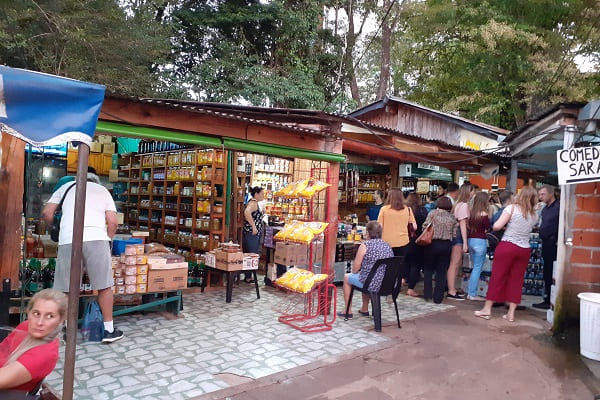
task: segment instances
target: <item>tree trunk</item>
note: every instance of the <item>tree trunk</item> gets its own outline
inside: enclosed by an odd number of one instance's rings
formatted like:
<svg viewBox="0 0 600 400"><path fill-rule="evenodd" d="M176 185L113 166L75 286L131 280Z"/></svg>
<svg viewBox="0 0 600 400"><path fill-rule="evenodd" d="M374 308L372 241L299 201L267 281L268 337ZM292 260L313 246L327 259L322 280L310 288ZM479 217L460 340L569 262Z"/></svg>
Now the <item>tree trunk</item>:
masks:
<svg viewBox="0 0 600 400"><path fill-rule="evenodd" d="M347 2L344 9L348 18L348 30L346 36L346 46L344 54L344 62L346 73L350 87L352 99L356 102L357 106L361 105L359 89L358 86L354 66L354 59L353 54L358 34L355 31L352 2Z"/></svg>
<svg viewBox="0 0 600 400"><path fill-rule="evenodd" d="M0 181L0 202L0 243L0 279L11 279L11 289L17 289L19 282L18 275L21 250L21 217L23 210L24 172L24 163L25 143L21 140L5 133L0 133L2 153L1 158Z"/></svg>

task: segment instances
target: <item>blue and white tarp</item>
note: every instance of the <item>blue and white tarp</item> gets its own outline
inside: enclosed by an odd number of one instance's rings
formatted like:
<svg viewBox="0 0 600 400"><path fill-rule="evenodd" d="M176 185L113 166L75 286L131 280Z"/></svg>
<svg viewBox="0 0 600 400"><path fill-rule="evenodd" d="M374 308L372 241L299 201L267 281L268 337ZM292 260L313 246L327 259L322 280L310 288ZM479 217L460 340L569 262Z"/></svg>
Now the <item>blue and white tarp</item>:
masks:
<svg viewBox="0 0 600 400"><path fill-rule="evenodd" d="M103 102L105 90L104 86L32 71L12 68L0 65L0 128L4 131L36 146L50 145L72 141L91 143L94 134L99 113Z"/></svg>

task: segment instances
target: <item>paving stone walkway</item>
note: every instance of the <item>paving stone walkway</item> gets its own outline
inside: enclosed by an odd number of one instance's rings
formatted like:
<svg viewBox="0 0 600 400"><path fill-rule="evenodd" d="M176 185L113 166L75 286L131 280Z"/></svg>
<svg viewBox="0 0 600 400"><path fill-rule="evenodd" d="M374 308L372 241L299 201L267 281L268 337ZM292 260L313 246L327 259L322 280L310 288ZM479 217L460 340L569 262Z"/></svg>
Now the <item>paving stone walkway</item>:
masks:
<svg viewBox="0 0 600 400"><path fill-rule="evenodd" d="M184 295L184 318L169 320L157 313L140 313L115 317L115 324L126 333L124 339L109 345L89 342L77 345L74 397L80 400L187 399L228 387L227 383L219 378L219 374L230 374L255 379L383 342L390 339L373 331L372 317L358 317L356 303L354 319L347 321L337 318L331 331L312 333L304 333L277 321L281 311L303 306L301 296L261 286L261 299L256 299L254 285L243 284L234 288L232 303L225 303L224 290ZM398 300L401 320L411 319L432 313L449 310L452 306L427 303L420 299L401 295ZM62 388L64 349L62 345L61 358L56 368L46 381L60 392ZM393 305L382 301L382 318L385 330L395 326L395 314ZM338 287L338 311L343 303L341 287ZM360 301L360 294L355 294L355 299Z"/></svg>

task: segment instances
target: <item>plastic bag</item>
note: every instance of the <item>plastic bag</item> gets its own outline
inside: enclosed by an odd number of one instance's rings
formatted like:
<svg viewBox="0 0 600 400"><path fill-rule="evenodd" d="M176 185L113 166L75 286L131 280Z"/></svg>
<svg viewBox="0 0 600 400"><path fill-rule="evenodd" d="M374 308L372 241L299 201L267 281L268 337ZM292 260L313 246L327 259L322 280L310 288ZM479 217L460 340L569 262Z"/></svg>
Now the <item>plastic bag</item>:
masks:
<svg viewBox="0 0 600 400"><path fill-rule="evenodd" d="M87 304L83 317L81 331L84 341L91 341L98 342L102 341L104 332L104 324L102 313L98 304L94 299Z"/></svg>

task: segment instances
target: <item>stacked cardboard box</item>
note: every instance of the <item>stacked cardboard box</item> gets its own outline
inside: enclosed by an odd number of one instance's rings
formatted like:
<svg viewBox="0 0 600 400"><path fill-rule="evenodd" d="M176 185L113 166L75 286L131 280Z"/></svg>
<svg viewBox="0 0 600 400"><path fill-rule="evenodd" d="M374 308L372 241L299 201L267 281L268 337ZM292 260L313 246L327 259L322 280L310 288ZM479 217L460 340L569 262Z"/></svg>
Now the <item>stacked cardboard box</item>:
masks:
<svg viewBox="0 0 600 400"><path fill-rule="evenodd" d="M148 276L148 292L176 290L182 289L187 287L188 271L188 264L182 256L169 254L160 256L153 255L149 255L147 260L149 269Z"/></svg>
<svg viewBox="0 0 600 400"><path fill-rule="evenodd" d="M116 294L124 294L147 293L148 270L147 259L143 252L143 245L126 245L125 252L119 256L112 259L113 276L115 283L112 291Z"/></svg>
<svg viewBox="0 0 600 400"><path fill-rule="evenodd" d="M275 254L274 259L275 263L285 265L304 265L308 264L308 245L295 243L281 242L277 242L275 248Z"/></svg>
<svg viewBox="0 0 600 400"><path fill-rule="evenodd" d="M215 268L225 271L238 271L243 269L243 258L244 256L242 252L228 252L218 248L215 252L215 260L216 258Z"/></svg>

